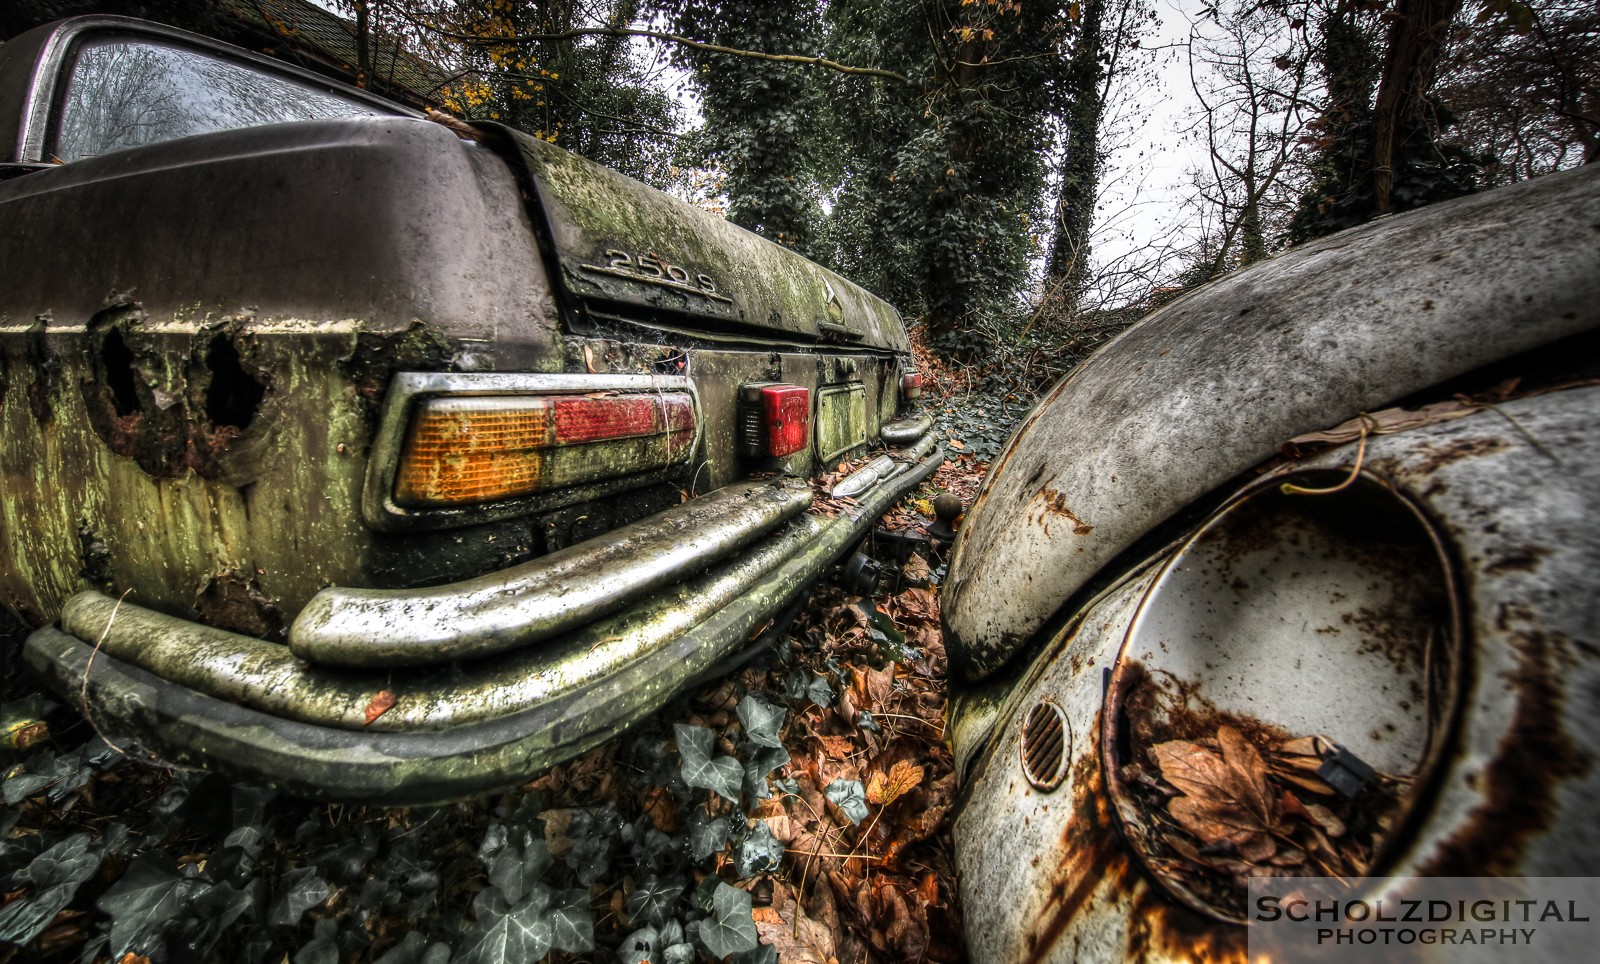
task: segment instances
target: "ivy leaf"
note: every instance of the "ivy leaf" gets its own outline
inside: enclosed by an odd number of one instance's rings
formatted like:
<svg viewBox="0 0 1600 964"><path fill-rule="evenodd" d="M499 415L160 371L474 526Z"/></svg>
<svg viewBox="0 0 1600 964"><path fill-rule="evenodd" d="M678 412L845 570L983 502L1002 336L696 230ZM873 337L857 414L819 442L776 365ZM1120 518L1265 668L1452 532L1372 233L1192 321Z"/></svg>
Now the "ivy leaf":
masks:
<svg viewBox="0 0 1600 964"><path fill-rule="evenodd" d="M783 844L774 837L766 821L758 821L737 850L736 869L741 879L775 871L781 865L785 850Z"/></svg>
<svg viewBox="0 0 1600 964"><path fill-rule="evenodd" d="M30 898L16 900L0 909L0 942L26 944L44 931L62 909L69 905L76 893L78 884L63 884L38 891Z"/></svg>
<svg viewBox="0 0 1600 964"><path fill-rule="evenodd" d="M870 712L864 710L860 710L857 715L856 724L859 728L875 733L882 733L881 726L880 726Z"/></svg>
<svg viewBox="0 0 1600 964"><path fill-rule="evenodd" d="M725 883L720 883L713 896L713 914L700 922L698 933L699 940L715 959L721 959L729 955L754 948L759 943L752 913L752 902L749 894Z"/></svg>
<svg viewBox="0 0 1600 964"><path fill-rule="evenodd" d="M159 853L137 859L123 876L97 902L97 907L111 918L110 946L112 959L117 960L130 953L147 955L154 950L165 928L181 911L185 903L195 891L208 886L196 879L182 877L177 873L175 860L169 854Z"/></svg>
<svg viewBox="0 0 1600 964"><path fill-rule="evenodd" d="M631 851L632 858L637 868L656 870L661 868L665 860L674 853L677 842L672 836L647 825L640 829L636 829ZM648 825L648 816L643 821Z"/></svg>
<svg viewBox="0 0 1600 964"><path fill-rule="evenodd" d="M292 959L293 964L339 964L341 956L336 941L338 929L337 921L330 919L316 921L313 939L299 950Z"/></svg>
<svg viewBox="0 0 1600 964"><path fill-rule="evenodd" d="M684 890L683 885L675 885L655 875L649 875L639 882L638 887L626 897L625 908L630 921L661 925L673 917L673 908Z"/></svg>
<svg viewBox="0 0 1600 964"><path fill-rule="evenodd" d="M456 964L521 964L542 959L552 947L553 931L545 909L549 900L549 890L537 885L529 896L514 906L508 906L495 890L483 891L473 903L477 918L472 928L462 940L460 955L455 959Z"/></svg>
<svg viewBox="0 0 1600 964"><path fill-rule="evenodd" d="M690 820L687 836L687 849L691 860L697 863L705 860L713 854L719 852L726 843L730 831L729 820L725 817L709 818L705 816L704 811L697 808Z"/></svg>
<svg viewBox="0 0 1600 964"><path fill-rule="evenodd" d="M478 855L486 867L492 867L495 856L509 843L509 832L505 825L496 821L489 824L478 850Z"/></svg>
<svg viewBox="0 0 1600 964"><path fill-rule="evenodd" d="M588 891L579 888L558 892L550 904L548 913L552 932L552 947L573 953L587 953L595 948L593 920Z"/></svg>
<svg viewBox="0 0 1600 964"><path fill-rule="evenodd" d="M685 942L666 945L662 953L662 964L695 964L696 954L692 944Z"/></svg>
<svg viewBox="0 0 1600 964"><path fill-rule="evenodd" d="M490 866L488 877L490 884L498 889L508 903L514 904L523 898L549 865L550 861L547 844L543 840L529 841L527 849L521 852L513 845L503 847L496 853Z"/></svg>
<svg viewBox="0 0 1600 964"><path fill-rule="evenodd" d="M833 705L835 695L826 678L815 675L803 667L797 667L785 677L785 692L791 699L806 699L819 706L825 707Z"/></svg>
<svg viewBox="0 0 1600 964"><path fill-rule="evenodd" d="M623 939L616 952L619 964L662 964L657 950L659 937L657 930L651 926L636 930Z"/></svg>
<svg viewBox="0 0 1600 964"><path fill-rule="evenodd" d="M295 926L307 910L327 899L331 891L330 885L318 876L314 867L304 867L286 873L282 879L280 895L274 903L268 916L268 922L274 926Z"/></svg>
<svg viewBox="0 0 1600 964"><path fill-rule="evenodd" d="M187 950L193 959L203 959L230 926L251 908L252 900L248 894L229 884L223 883L208 887L190 899L182 923L172 940L180 947Z"/></svg>
<svg viewBox="0 0 1600 964"><path fill-rule="evenodd" d="M674 729L682 760L681 774L687 786L710 789L737 805L743 776L740 764L732 756L723 756L713 759L714 735L709 728L684 724L675 724Z"/></svg>
<svg viewBox="0 0 1600 964"><path fill-rule="evenodd" d="M602 807L579 809L574 812L565 834L573 845L565 857L565 862L576 874L580 883L587 887L599 882L607 873L613 845L622 828L622 820L614 805L609 803Z"/></svg>
<svg viewBox="0 0 1600 964"><path fill-rule="evenodd" d="M82 832L71 836L38 855L25 870L26 877L34 883L36 890L68 885L74 888L93 875L100 865L100 852L92 847L90 833Z"/></svg>
<svg viewBox="0 0 1600 964"><path fill-rule="evenodd" d="M744 766L744 789L754 799L767 799L772 795L767 779L767 775L790 761L789 752L784 747L770 748L763 747Z"/></svg>
<svg viewBox="0 0 1600 964"><path fill-rule="evenodd" d="M853 823L858 824L868 816L869 811L863 786L859 781L843 780L836 780L825 788L824 793L827 799L836 805Z"/></svg>
<svg viewBox="0 0 1600 964"><path fill-rule="evenodd" d="M784 709L767 703L753 694L744 697L737 706L737 713L741 721L747 740L763 747L782 748L780 730L788 711Z"/></svg>

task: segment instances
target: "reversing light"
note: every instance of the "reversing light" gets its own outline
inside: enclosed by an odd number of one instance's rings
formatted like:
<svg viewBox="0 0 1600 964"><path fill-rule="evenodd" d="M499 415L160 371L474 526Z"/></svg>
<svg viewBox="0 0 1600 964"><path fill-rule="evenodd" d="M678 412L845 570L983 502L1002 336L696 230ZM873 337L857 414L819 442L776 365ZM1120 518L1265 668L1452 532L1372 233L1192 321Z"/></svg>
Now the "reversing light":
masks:
<svg viewBox="0 0 1600 964"><path fill-rule="evenodd" d="M810 441L810 391L802 386L777 383L750 383L741 387L742 443L747 454L759 457L783 457L805 449Z"/></svg>
<svg viewBox="0 0 1600 964"><path fill-rule="evenodd" d="M685 392L627 394L492 396L449 396L432 398L419 405L411 421L396 476L395 502L403 507L418 508L492 502L665 467L688 459L695 435L696 418L692 396Z"/></svg>
<svg viewBox="0 0 1600 964"><path fill-rule="evenodd" d="M901 378L901 394L904 399L914 400L920 397L922 393L922 377L920 372L912 371L903 374Z"/></svg>

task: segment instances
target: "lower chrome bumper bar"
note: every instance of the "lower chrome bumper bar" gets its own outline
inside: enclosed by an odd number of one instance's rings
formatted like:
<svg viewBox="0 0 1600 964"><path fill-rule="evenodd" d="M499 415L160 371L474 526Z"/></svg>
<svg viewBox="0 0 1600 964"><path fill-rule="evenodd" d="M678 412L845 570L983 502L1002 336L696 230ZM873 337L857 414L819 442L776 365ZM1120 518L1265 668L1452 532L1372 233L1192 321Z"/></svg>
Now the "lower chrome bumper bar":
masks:
<svg viewBox="0 0 1600 964"><path fill-rule="evenodd" d="M685 581L653 591L626 609L531 646L453 666L360 671L302 663L288 648L163 615L90 592L69 599L59 628L45 627L28 638L26 662L71 701L85 697L83 709L107 733L123 734L166 758L201 765L307 796L405 805L439 802L512 785L536 770L579 754L654 711L693 678L737 649L861 538L888 508L941 464L943 452L925 443L906 455L911 464L857 495L857 504L834 518L802 512L738 554ZM381 690L396 697L392 707L368 724L366 711Z"/></svg>

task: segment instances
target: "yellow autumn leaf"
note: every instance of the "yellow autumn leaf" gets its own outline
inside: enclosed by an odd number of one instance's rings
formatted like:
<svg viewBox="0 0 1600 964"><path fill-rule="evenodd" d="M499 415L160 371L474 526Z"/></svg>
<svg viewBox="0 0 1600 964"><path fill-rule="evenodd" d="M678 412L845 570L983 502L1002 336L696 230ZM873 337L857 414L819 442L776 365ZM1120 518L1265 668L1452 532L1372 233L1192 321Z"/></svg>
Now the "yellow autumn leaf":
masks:
<svg viewBox="0 0 1600 964"><path fill-rule="evenodd" d="M891 803L920 784L925 774L924 767L901 761L893 765L887 774L874 770L868 775L866 793L868 801L873 804L883 806Z"/></svg>

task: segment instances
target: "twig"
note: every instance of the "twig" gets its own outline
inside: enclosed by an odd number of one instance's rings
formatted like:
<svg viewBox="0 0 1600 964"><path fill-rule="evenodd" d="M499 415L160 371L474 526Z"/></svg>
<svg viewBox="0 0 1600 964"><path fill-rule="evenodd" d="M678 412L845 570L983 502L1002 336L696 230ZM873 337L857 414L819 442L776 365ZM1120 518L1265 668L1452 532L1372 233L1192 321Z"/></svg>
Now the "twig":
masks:
<svg viewBox="0 0 1600 964"><path fill-rule="evenodd" d="M102 632L96 642L81 677L80 686L80 706L84 713L85 718L101 739L109 747L120 755L128 756L127 752L115 744L101 731L90 710L87 695L89 676L96 657L106 639L124 600L133 590L130 586L117 600Z"/></svg>
<svg viewBox="0 0 1600 964"><path fill-rule="evenodd" d="M1280 484L1280 491L1287 495L1322 495L1333 494L1344 490L1353 484L1361 473L1365 455L1369 434L1377 425L1366 413L1358 413L1362 423L1355 463L1352 467L1348 476L1337 485L1325 488L1311 488L1298 486L1288 482Z"/></svg>

